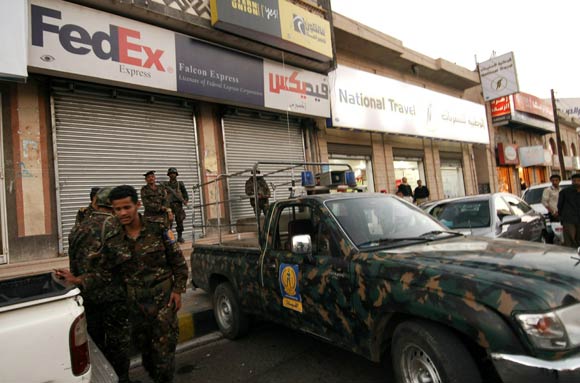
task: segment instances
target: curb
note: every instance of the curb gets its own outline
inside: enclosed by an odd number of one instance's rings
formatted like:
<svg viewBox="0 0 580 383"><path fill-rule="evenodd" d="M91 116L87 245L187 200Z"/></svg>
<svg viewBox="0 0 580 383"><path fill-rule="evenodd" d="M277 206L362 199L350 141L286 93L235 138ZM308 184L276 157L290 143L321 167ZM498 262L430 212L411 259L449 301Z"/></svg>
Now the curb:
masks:
<svg viewBox="0 0 580 383"><path fill-rule="evenodd" d="M179 336L178 340L178 344L189 341L197 337L207 334L216 330L217 328L212 309L207 309L197 312L192 312L178 313Z"/></svg>

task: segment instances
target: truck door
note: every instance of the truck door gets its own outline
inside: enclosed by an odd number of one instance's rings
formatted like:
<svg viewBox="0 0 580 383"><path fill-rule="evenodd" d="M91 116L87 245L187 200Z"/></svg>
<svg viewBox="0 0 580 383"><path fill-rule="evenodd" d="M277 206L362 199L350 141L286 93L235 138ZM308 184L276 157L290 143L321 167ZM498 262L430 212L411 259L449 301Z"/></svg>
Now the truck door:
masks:
<svg viewBox="0 0 580 383"><path fill-rule="evenodd" d="M3 139L0 143L0 264L8 263L8 244L7 237L8 237L6 213L5 194L4 156L3 149ZM2 122L3 118L2 105L2 93L0 93L0 137L3 137L3 129Z"/></svg>
<svg viewBox="0 0 580 383"><path fill-rule="evenodd" d="M341 343L349 335L340 324L350 323L350 302L352 289L350 276L351 272L350 262L347 257L342 256L341 250L330 220L323 215L319 209L306 202L279 205L276 222L271 231L271 247L267 248L263 257L262 272L264 287L263 294L266 311L272 315L272 319L332 341ZM292 237L299 235L310 235L312 247L312 256L299 255L292 252Z"/></svg>

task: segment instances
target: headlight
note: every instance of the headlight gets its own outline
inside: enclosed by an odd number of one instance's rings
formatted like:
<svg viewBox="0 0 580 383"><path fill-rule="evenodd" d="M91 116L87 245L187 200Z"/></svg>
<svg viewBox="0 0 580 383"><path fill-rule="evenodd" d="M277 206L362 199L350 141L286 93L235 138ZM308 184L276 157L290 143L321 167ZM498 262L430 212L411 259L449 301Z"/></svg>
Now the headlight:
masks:
<svg viewBox="0 0 580 383"><path fill-rule="evenodd" d="M580 304L574 305L547 313L537 314L521 314L515 316L532 343L539 349L556 350L571 348L580 345Z"/></svg>

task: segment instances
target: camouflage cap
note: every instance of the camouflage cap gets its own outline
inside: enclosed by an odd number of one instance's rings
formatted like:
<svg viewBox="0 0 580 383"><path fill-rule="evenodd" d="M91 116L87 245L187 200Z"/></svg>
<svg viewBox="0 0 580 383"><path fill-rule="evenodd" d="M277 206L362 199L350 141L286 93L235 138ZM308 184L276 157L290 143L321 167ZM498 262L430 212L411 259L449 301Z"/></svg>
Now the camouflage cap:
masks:
<svg viewBox="0 0 580 383"><path fill-rule="evenodd" d="M172 173L176 173L174 174L179 175L177 169L174 167L170 167L169 169L168 167L167 175L171 174Z"/></svg>
<svg viewBox="0 0 580 383"><path fill-rule="evenodd" d="M110 193L113 188L111 187L104 187L100 189L96 195L96 202L97 206L103 207L112 208L112 205L109 196Z"/></svg>
<svg viewBox="0 0 580 383"><path fill-rule="evenodd" d="M155 172L154 170L150 170L143 174L144 177L146 177L153 174L154 176Z"/></svg>

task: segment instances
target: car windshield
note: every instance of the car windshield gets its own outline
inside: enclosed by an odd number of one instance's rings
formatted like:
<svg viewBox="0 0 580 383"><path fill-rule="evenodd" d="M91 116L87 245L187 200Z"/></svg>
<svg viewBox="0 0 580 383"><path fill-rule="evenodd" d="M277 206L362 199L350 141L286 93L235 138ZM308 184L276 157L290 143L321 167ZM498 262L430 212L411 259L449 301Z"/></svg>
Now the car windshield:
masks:
<svg viewBox="0 0 580 383"><path fill-rule="evenodd" d="M524 194L523 198L527 203L531 205L534 204L540 204L541 202L543 191L548 187L537 187L539 188L530 189ZM567 188L571 185L560 185L560 190L562 190Z"/></svg>
<svg viewBox="0 0 580 383"><path fill-rule="evenodd" d="M431 215L438 219L442 224L451 229L481 228L490 226L490 211L489 200L477 200L473 201L459 201L440 204L431 210Z"/></svg>
<svg viewBox="0 0 580 383"><path fill-rule="evenodd" d="M328 208L336 218L346 233L357 247L361 245L376 245L373 241L381 242L416 237L432 232L437 232L447 230L428 215L417 208L395 198L384 196L379 197L363 197L348 199L332 200L325 203Z"/></svg>

